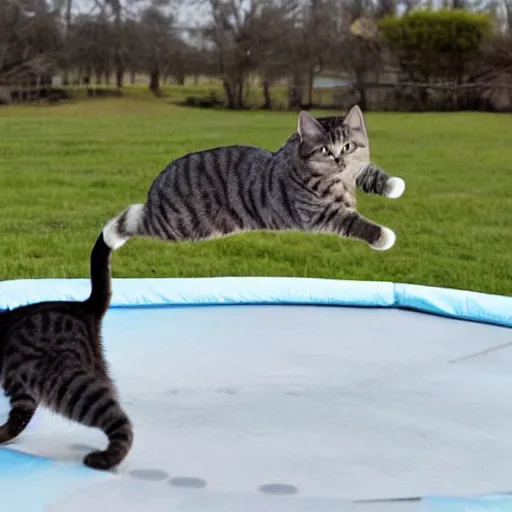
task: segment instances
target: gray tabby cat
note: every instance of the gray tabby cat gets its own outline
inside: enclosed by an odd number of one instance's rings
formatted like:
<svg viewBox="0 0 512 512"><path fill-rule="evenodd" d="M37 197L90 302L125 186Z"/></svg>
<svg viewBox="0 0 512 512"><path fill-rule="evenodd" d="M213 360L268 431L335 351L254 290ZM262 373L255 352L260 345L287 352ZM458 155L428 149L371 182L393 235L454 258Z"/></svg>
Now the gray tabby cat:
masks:
<svg viewBox="0 0 512 512"><path fill-rule="evenodd" d="M42 302L20 307L0 313L0 357L2 386L11 406L7 421L0 428L0 442L5 443L17 437L28 425L39 405L43 404L52 410L84 425L100 428L109 438L107 450L90 452L84 459L84 465L98 469L108 469L119 464L129 452L133 438L132 426L129 419L121 407L103 355L101 337L102 319L110 304L111 287L110 259L112 250L105 242L101 232L91 253L90 265L92 290L88 300L75 302L67 301Z"/></svg>
<svg viewBox="0 0 512 512"><path fill-rule="evenodd" d="M199 240L253 230L293 230L330 233L362 240L378 251L392 248L396 238L393 231L370 221L356 211L355 188L393 198L401 196L405 188L404 180L389 175L370 163L369 141L361 109L355 105L344 118L334 117L315 119L305 112L299 114L298 133L293 134L280 149L274 152L255 147L235 145L190 153L171 162L152 183L145 204L133 204L106 224L104 230L105 239L115 250L133 236L148 236L170 241Z"/></svg>

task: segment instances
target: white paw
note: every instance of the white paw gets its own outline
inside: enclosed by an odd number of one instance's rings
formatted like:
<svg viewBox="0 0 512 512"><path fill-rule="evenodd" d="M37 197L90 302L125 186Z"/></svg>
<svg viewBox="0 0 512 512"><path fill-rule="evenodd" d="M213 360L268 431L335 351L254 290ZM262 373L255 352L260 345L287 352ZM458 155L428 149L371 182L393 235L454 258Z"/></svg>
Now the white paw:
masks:
<svg viewBox="0 0 512 512"><path fill-rule="evenodd" d="M385 192L386 197L394 199L400 197L404 193L406 186L404 180L398 177L391 177L388 181L386 187L386 194Z"/></svg>
<svg viewBox="0 0 512 512"><path fill-rule="evenodd" d="M385 251L389 249L394 245L396 240L396 236L394 232L390 229L382 226L382 232L379 240L372 245L373 249L381 251Z"/></svg>

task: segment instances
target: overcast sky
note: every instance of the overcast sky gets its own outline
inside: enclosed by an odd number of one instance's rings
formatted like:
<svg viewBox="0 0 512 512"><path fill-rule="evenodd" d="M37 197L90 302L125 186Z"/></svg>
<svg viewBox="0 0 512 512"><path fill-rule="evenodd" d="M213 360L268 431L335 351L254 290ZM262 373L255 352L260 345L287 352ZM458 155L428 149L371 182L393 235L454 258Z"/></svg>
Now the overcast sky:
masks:
<svg viewBox="0 0 512 512"><path fill-rule="evenodd" d="M170 10L178 19L179 24L183 26L194 26L203 21L207 13L207 8L200 6L198 1L194 0L194 6L192 2L187 0L173 0L173 5ZM89 12L95 5L95 0L73 0L73 11L78 14L80 12ZM138 8L142 8L146 5L150 4L150 0L137 0L134 4L138 6ZM126 0L122 0L123 4L127 4Z"/></svg>

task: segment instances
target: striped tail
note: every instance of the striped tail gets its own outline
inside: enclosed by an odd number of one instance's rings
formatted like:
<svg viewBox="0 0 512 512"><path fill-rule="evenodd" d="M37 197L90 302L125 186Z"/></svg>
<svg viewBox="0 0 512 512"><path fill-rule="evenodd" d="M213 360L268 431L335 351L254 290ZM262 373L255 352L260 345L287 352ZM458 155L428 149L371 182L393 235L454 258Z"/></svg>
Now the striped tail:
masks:
<svg viewBox="0 0 512 512"><path fill-rule="evenodd" d="M145 211L144 204L132 204L117 216L108 221L103 228L103 234L107 245L113 250L120 248L127 240L137 235L141 235L142 231L141 227L144 217Z"/></svg>
<svg viewBox="0 0 512 512"><path fill-rule="evenodd" d="M112 250L105 242L104 235L102 231L96 241L91 253L90 264L91 293L86 302L87 307L96 315L101 315L105 313L110 305L111 295L111 277L110 262Z"/></svg>

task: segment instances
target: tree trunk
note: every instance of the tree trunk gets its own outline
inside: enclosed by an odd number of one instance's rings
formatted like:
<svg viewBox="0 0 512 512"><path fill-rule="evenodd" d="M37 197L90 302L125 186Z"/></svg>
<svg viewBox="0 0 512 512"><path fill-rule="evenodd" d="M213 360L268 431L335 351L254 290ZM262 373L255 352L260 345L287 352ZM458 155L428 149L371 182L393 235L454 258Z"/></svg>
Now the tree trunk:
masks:
<svg viewBox="0 0 512 512"><path fill-rule="evenodd" d="M318 38L317 33L319 29L318 24L318 12L319 0L310 0L310 14L309 12L310 19L309 28L306 41L307 41L308 53L308 81L307 85L308 89L308 97L307 104L310 109L313 104L313 92L314 74L316 58L318 54Z"/></svg>
<svg viewBox="0 0 512 512"><path fill-rule="evenodd" d="M160 96L161 95L160 84L160 72L158 68L156 68L150 71L150 81L149 88L152 93L156 96Z"/></svg>
<svg viewBox="0 0 512 512"><path fill-rule="evenodd" d="M310 58L309 66L308 71L308 100L307 105L310 109L313 105L313 96L314 74L314 63L312 58Z"/></svg>
<svg viewBox="0 0 512 512"><path fill-rule="evenodd" d="M291 109L295 109L300 107L302 98L301 89L300 77L297 70L290 79L288 91L288 107Z"/></svg>
<svg viewBox="0 0 512 512"><path fill-rule="evenodd" d="M367 109L367 95L366 78L367 78L364 67L359 68L357 66L354 72L355 84L355 88L359 96L359 105L363 112Z"/></svg>
<svg viewBox="0 0 512 512"><path fill-rule="evenodd" d="M357 89L360 97L359 101L359 106L364 112L367 108L367 92L365 83L362 81L357 83Z"/></svg>
<svg viewBox="0 0 512 512"><path fill-rule="evenodd" d="M266 109L271 110L272 108L272 100L270 92L270 82L266 77L263 81L263 90L264 102L263 109Z"/></svg>
<svg viewBox="0 0 512 512"><path fill-rule="evenodd" d="M131 70L130 73L130 79L131 85L134 85L136 80L136 72L135 70Z"/></svg>
<svg viewBox="0 0 512 512"><path fill-rule="evenodd" d="M84 83L86 87L87 96L91 96L92 94L91 88L90 87L92 70L88 69L84 77Z"/></svg>
<svg viewBox="0 0 512 512"><path fill-rule="evenodd" d="M119 0L111 1L111 3L114 14L115 40L114 57L114 61L116 84L117 89L121 89L123 85L124 68L122 44L122 20L121 3Z"/></svg>
<svg viewBox="0 0 512 512"><path fill-rule="evenodd" d="M117 89L121 89L123 86L124 72L124 68L121 66L120 66L116 68L116 85Z"/></svg>
<svg viewBox="0 0 512 512"><path fill-rule="evenodd" d="M416 107L419 111L423 111L426 109L428 102L428 91L427 87L419 86L417 96Z"/></svg>
<svg viewBox="0 0 512 512"><path fill-rule="evenodd" d="M503 0L505 13L506 15L506 20L507 30L509 34L512 34L512 0Z"/></svg>
<svg viewBox="0 0 512 512"><path fill-rule="evenodd" d="M245 108L244 95L244 80L245 79L241 78L238 80L237 93L237 105L236 105L238 109L242 109Z"/></svg>
<svg viewBox="0 0 512 512"><path fill-rule="evenodd" d="M235 101L235 95L232 86L226 78L223 78L223 86L226 94L227 102L227 108L230 109L234 109L236 108Z"/></svg>
<svg viewBox="0 0 512 512"><path fill-rule="evenodd" d="M67 0L66 3L65 26L65 35L64 39L66 43L69 38L71 23L72 15L71 17L72 5L72 0ZM69 62L66 62L64 71L63 76L63 85L69 85L69 74L68 70Z"/></svg>

